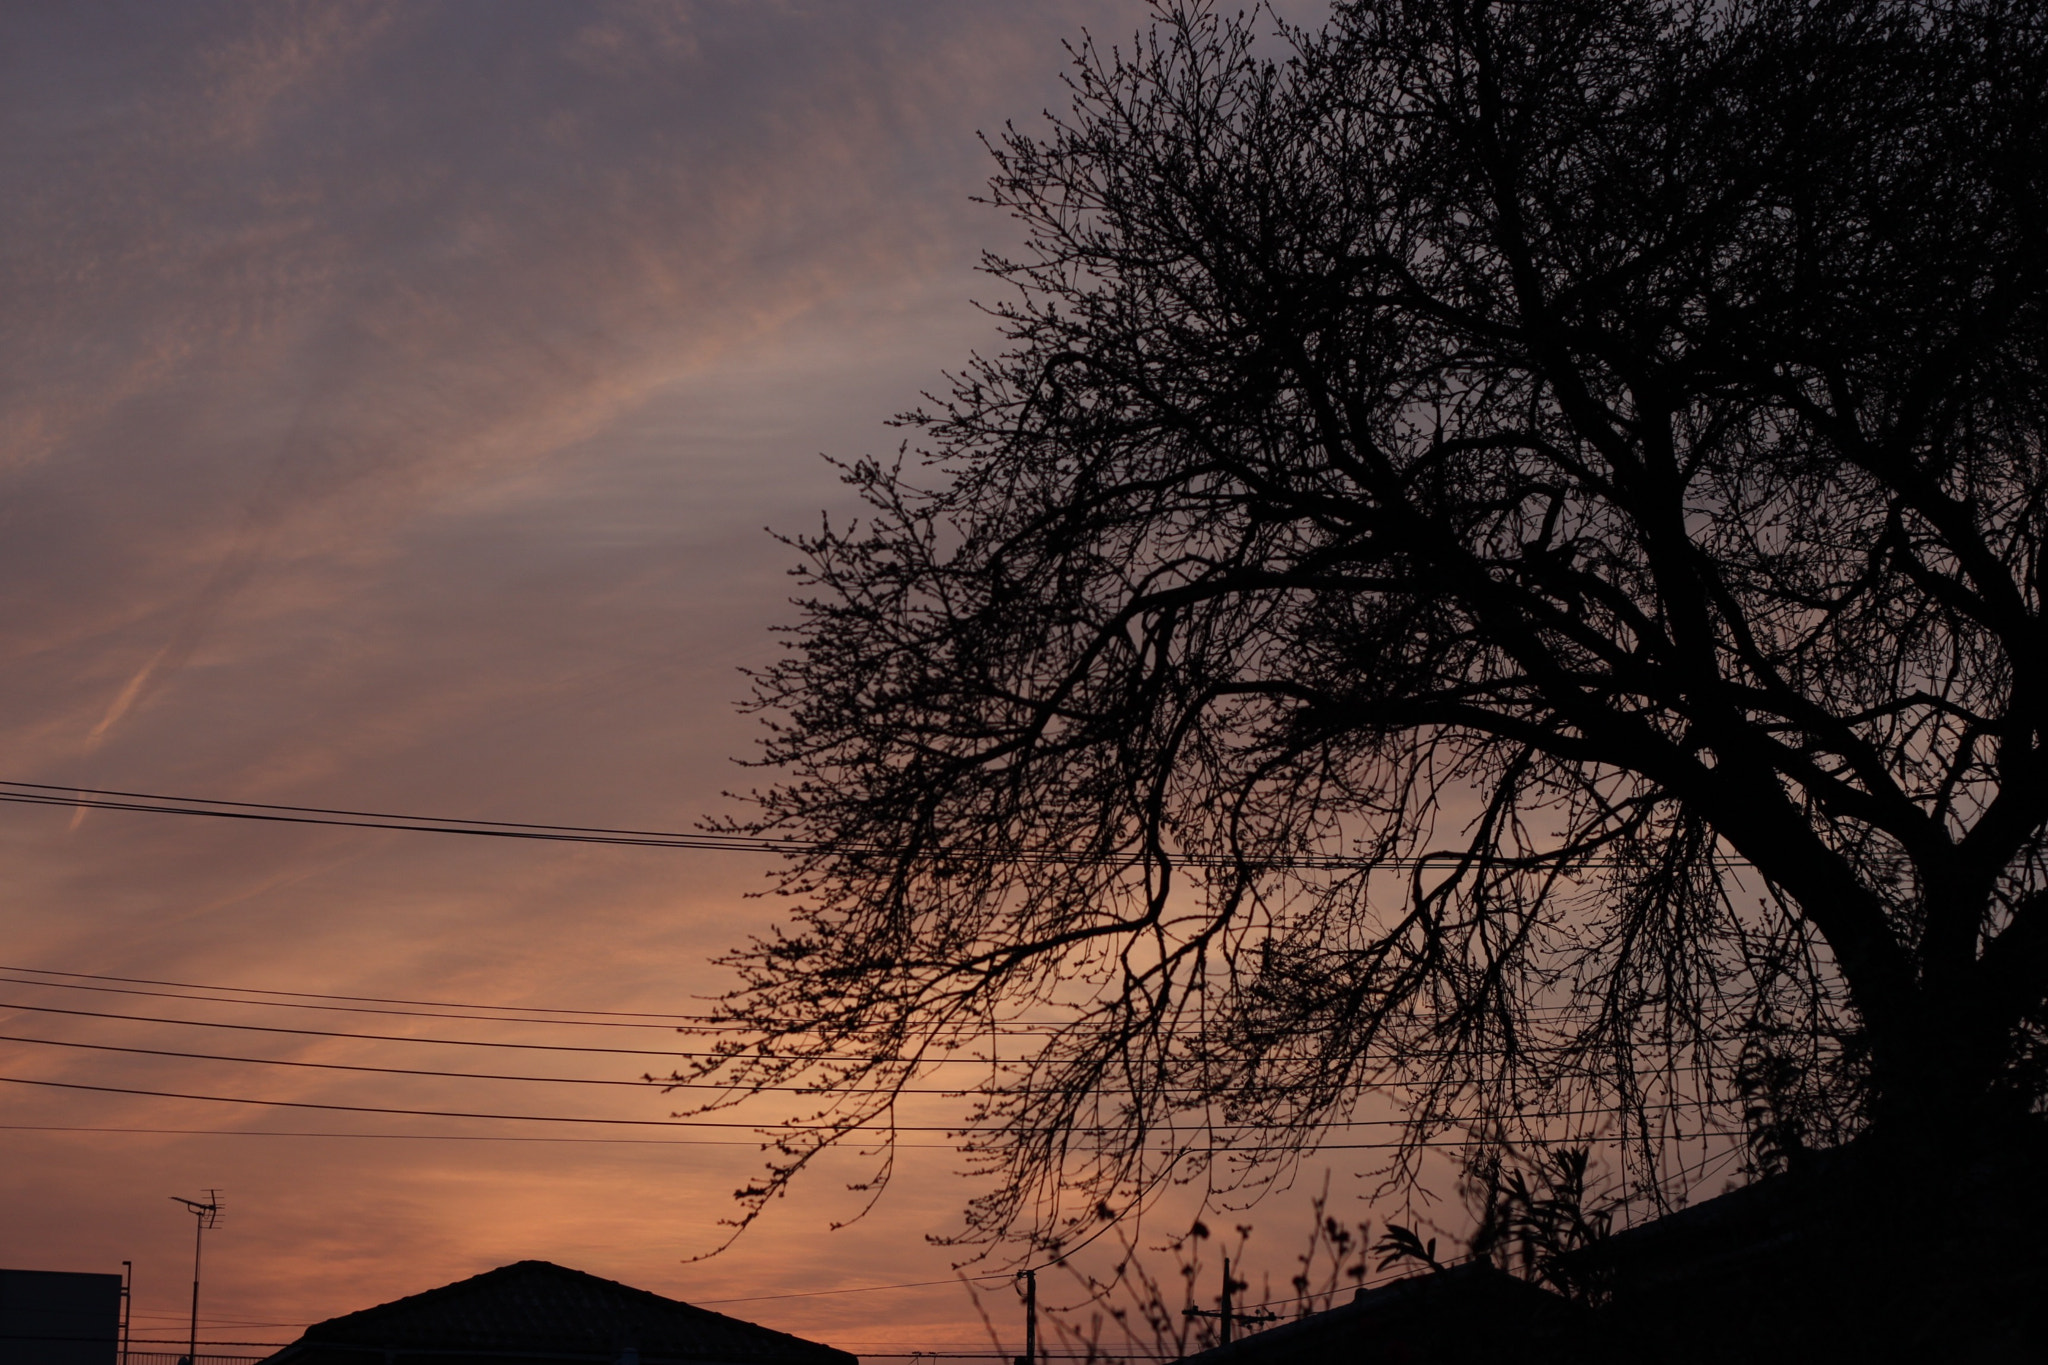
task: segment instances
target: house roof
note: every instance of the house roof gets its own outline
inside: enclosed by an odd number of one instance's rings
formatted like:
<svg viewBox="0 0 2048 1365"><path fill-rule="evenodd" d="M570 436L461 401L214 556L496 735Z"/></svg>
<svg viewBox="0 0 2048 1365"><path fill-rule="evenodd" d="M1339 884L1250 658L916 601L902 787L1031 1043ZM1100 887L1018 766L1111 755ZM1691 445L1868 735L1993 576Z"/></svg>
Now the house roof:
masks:
<svg viewBox="0 0 2048 1365"><path fill-rule="evenodd" d="M845 1352L643 1290L544 1261L525 1260L391 1302L314 1324L295 1342L269 1358L265 1365L415 1365L424 1360L476 1364L550 1361L653 1365L671 1361L710 1365L855 1365L855 1357Z"/></svg>
<svg viewBox="0 0 2048 1365"><path fill-rule="evenodd" d="M1575 1320L1576 1310L1563 1299L1478 1261L1439 1273L1413 1277L1360 1292L1349 1302L1184 1358L1180 1365L1316 1365L1328 1362L1403 1360L1452 1363L1551 1359L1563 1333Z"/></svg>

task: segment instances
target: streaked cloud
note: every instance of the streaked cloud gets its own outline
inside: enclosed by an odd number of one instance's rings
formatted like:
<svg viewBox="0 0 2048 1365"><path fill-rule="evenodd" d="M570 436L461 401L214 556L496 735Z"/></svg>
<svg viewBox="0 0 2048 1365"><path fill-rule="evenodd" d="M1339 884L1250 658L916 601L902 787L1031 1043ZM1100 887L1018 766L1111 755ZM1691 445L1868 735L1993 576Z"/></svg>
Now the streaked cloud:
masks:
<svg viewBox="0 0 2048 1365"><path fill-rule="evenodd" d="M681 827L719 806L753 737L730 706L785 610L787 553L760 528L807 526L842 494L817 452L850 455L894 443L882 422L989 332L971 307L976 253L1008 228L969 200L985 173L975 133L1059 100L1060 39L1139 24L1137 0L703 0L699 3L134 3L12 7L0 20L0 288L0 710L11 778L496 818ZM220 1184L232 1210L209 1257L209 1317L301 1322L531 1255L698 1297L945 1276L952 1253L925 1245L967 1194L946 1151L908 1153L912 1176L867 1223L828 1237L858 1164L835 1167L726 1257L690 1268L758 1157L748 1146L628 1147L0 1131L0 1261L97 1270L135 1259L146 1322L175 1317L190 1226L165 1196ZM77 971L356 994L677 1011L722 983L707 958L765 923L760 865L659 852L471 844L398 835L10 808L0 818L9 882L6 960ZM536 1098L446 1084L0 1044L6 1075L335 1103ZM4 1086L8 1122L66 1128L322 1129L356 1119ZM924 1342L980 1333L956 1289L888 1303L819 1299L737 1312L831 1337ZM5 1032L192 1051L195 1031L28 1012ZM405 1046L279 1036L236 1043L280 1059L390 1064ZM620 1112L667 1112L629 1091L602 1101Z"/></svg>

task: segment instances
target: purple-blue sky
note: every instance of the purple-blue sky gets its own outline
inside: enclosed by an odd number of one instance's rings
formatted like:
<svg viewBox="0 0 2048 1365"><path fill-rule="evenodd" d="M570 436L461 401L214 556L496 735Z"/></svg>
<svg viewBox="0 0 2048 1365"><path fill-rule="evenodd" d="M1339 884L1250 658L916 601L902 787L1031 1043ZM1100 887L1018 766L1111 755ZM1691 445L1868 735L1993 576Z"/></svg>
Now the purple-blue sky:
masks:
<svg viewBox="0 0 2048 1365"><path fill-rule="evenodd" d="M0 6L0 388L0 710L7 779L490 818L681 829L720 809L752 740L736 668L768 656L792 555L761 528L803 528L846 501L818 452L850 457L894 444L882 422L992 333L972 307L977 250L1006 240L1004 221L970 202L986 172L976 133L1058 102L1063 38L1127 38L1146 13L1139 0L619 0L615 3L71 3ZM188 1284L190 1218L167 1198L221 1186L230 1211L209 1247L205 1338L284 1342L304 1323L524 1257L544 1257L694 1300L945 1278L959 1253L928 1246L971 1192L948 1151L917 1149L875 1213L837 1233L856 1165L826 1166L726 1254L698 1265L756 1160L744 1132L701 1131L677 1146L249 1136L250 1131L530 1135L530 1127L255 1108L0 1084L0 1266L138 1272L138 1335L176 1337ZM544 846L0 806L4 965L294 991L685 1013L723 981L706 959L766 923L760 860L729 854ZM185 1028L20 1010L21 1005L479 1038L589 1041L589 1032L172 1002L6 982L0 1033L20 1037L364 1065L494 1069L469 1050ZM8 1077L349 1104L663 1116L670 1106L639 1091L385 1077L4 1043ZM856 1349L969 1347L987 1340L958 1288L732 1305L731 1310ZM512 1070L630 1078L632 1060L538 1053Z"/></svg>

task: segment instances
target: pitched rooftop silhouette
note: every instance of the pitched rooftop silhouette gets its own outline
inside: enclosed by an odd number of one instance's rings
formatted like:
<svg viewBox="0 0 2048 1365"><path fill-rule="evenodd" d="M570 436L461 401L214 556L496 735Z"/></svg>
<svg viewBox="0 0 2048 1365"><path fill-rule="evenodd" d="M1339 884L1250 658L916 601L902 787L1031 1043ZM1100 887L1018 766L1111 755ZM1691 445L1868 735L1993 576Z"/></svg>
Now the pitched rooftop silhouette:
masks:
<svg viewBox="0 0 2048 1365"><path fill-rule="evenodd" d="M646 1291L544 1261L527 1259L428 1291L312 1325L297 1341L268 1358L264 1365L498 1365L540 1365L551 1361L617 1365L662 1365L671 1361L696 1365L857 1365L852 1354Z"/></svg>
<svg viewBox="0 0 2048 1365"><path fill-rule="evenodd" d="M1584 1359L1571 1349L1576 1310L1562 1298L1512 1276L1484 1262L1473 1262L1436 1274L1414 1276L1378 1287L1361 1288L1351 1301L1183 1358L1175 1365L1370 1365L1375 1362L1427 1362L1431 1365L1486 1365L1511 1361L1521 1365Z"/></svg>

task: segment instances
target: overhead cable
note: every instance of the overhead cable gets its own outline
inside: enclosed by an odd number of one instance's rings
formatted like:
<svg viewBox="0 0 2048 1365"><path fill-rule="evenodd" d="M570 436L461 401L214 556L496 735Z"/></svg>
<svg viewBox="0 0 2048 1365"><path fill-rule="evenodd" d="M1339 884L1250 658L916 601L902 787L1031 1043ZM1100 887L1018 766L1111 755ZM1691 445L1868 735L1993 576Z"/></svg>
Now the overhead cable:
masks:
<svg viewBox="0 0 2048 1365"><path fill-rule="evenodd" d="M196 1020L73 1009L0 1000L0 1011L9 1009L78 1017L303 1036L531 1051L672 1058L711 1058L725 1055L717 1053L490 1040L453 1039L312 1029L287 1026Z"/></svg>
<svg viewBox="0 0 2048 1365"><path fill-rule="evenodd" d="M0 1001L0 1009L76 1017L295 1036L558 1053L730 1061L786 1061L824 1065L858 1064L878 1059L836 1054L765 1053L750 1048L733 1051L667 1050L395 1035L119 1013ZM1030 1065L1030 1058L1004 1062L985 1057L939 1056L914 1059L915 1066L960 1065L979 1067ZM1513 1049L1518 1055L1538 1055L1575 1050L1563 1045L1532 1045ZM1507 1055L1503 1049L1464 1048L1459 1051L1468 1056ZM1659 1072L1711 1069L1689 1065L1657 1068ZM1444 1053L1414 1053L1416 1060ZM978 1041L973 1036L962 1042Z"/></svg>
<svg viewBox="0 0 2048 1365"><path fill-rule="evenodd" d="M502 1073L482 1073L225 1055L17 1035L0 1034L0 1042L169 1058L359 1073L454 1079L621 1087L668 1092L679 1090L713 1090L725 1092L796 1094L821 1098L860 1095L965 1097L989 1093L978 1087L844 1087L829 1085L760 1085L651 1078L622 1079L536 1076ZM1214 1092L1195 1088L1164 1086L1142 1092L1149 1095L1208 1095ZM1126 1088L1090 1087L1090 1095L1130 1095L1138 1092ZM1689 1066L1673 1069L1695 1073L1708 1068Z"/></svg>
<svg viewBox="0 0 2048 1365"><path fill-rule="evenodd" d="M489 1015L380 1007L325 1004L293 1000L269 1000L151 990L138 987L105 986L75 981L36 980L22 977L0 976L0 982L69 990L108 993L164 999L288 1009L500 1023L527 1023L557 1026L653 1029L669 1032L683 1031L673 1023L636 1023L607 1020L534 1018L529 1016ZM739 1031L730 1027L694 1026L687 1029L694 1034Z"/></svg>
<svg viewBox="0 0 2048 1365"><path fill-rule="evenodd" d="M898 857L905 850L889 845L703 832L696 833L427 816L168 795L0 779L0 803L432 833L553 842L778 854ZM1144 850L1018 848L984 851L949 848L932 850L937 860L1052 865L1142 865L1161 859L1180 866L1238 870L1368 870L1470 865L1551 870L1562 860L1576 866L1611 866L1615 859L1553 851L1524 854L1476 854L1456 849L1418 855L1373 857L1285 852L1254 857L1190 852L1163 854L1150 847Z"/></svg>
<svg viewBox="0 0 2048 1365"><path fill-rule="evenodd" d="M274 1137L361 1140L488 1142L652 1147L673 1146L741 1146L759 1150L767 1144L761 1139L591 1137L580 1135L429 1134L357 1132L313 1132L293 1130L198 1129L70 1125L0 1124L0 1131L86 1133L167 1136ZM1146 1155L1215 1157L1276 1152L1380 1151L1416 1148L1467 1150L1475 1145L1474 1139L1437 1139L1406 1141L1228 1144L1201 1149L1188 1144L1144 1149ZM215 1101L229 1103L290 1107L290 1102L172 1094L164 1092L88 1086L0 1077L0 1081L135 1095ZM411 1110L358 1107L350 1112L443 1117L492 1117ZM889 1145L901 1149L960 1151L957 1143L891 1141ZM882 1135L866 1131L846 1134L856 1147L870 1145ZM1688 1137L1733 1136L1720 1130L1703 1130ZM728 1128L768 1129L771 1125L727 1124ZM942 1131L928 1128L897 1129L893 1131ZM605 1120L560 1120L566 1122L617 1122ZM315 1108L341 1108L337 1106L300 1105Z"/></svg>
<svg viewBox="0 0 2048 1365"><path fill-rule="evenodd" d="M864 1128L867 1118L845 1127L822 1123L786 1123L688 1118L656 1119L457 1111L210 1095L0 1075L0 1082L68 1090L324 1111L500 1121L690 1129L699 1128L733 1129L770 1133L823 1134L878 1136ZM1346 1128L1402 1125L1402 1120L1340 1120L1306 1123L1257 1123L1238 1125L1190 1119L1187 1126L1193 1131L1214 1133L1237 1127L1256 1132L1296 1130L1317 1133ZM1660 1110L1717 1108L1703 1101L1663 1102L1622 1110L1591 1106L1552 1114L1532 1113L1526 1117L1582 1118L1648 1109ZM889 1132L922 1132L964 1137L1004 1134L1012 1129L886 1122L881 1126ZM1113 1135L1122 1130L1101 1126L1062 1125L1060 1132L1073 1135ZM1227 1151L1250 1150L1226 1143Z"/></svg>
<svg viewBox="0 0 2048 1365"><path fill-rule="evenodd" d="M760 1034L762 1025L736 1023L731 1016L652 1015L661 1019L702 1021L693 1023L639 1023L576 1019L548 1019L507 1015L484 1015L345 1006L309 1003L313 1000L377 999L283 991L264 992L261 988L169 982L69 972L47 974L84 978L80 982L0 976L0 982L58 989L143 996L150 998L330 1012L362 1013L400 1017L565 1026L654 1029L689 1035L732 1033ZM971 1037L1039 1038L1080 1027L1083 1020L1016 1020L972 1028ZM300 998L273 1000L209 994L194 994L86 984L97 981L134 981L183 987L189 991L262 993ZM447 1009L525 1009L537 1013L575 1013L543 1007L448 1004ZM0 972L44 972L48 969L0 966ZM1560 1012L1561 1007L1542 1007L1531 1010L1538 1014ZM393 1003L439 1003L402 1001Z"/></svg>
<svg viewBox="0 0 2048 1365"><path fill-rule="evenodd" d="M362 996L253 987L229 986L8 965L0 964L0 972L17 972L76 979L93 982L119 982L131 985L164 986L192 990L286 997L308 1001L343 1001L359 1004L406 1005L438 1009L507 1011L528 1014L552 1014L570 1016L604 1016L609 1018L679 1022L717 1022L715 1016L636 1011L593 1010L529 1005L506 1005ZM626 1024L630 1027L667 1025L663 1024ZM37 982L46 985L60 985L64 982ZM246 1003L283 1003L264 1001L251 1001Z"/></svg>

